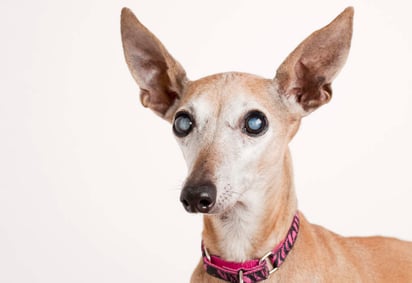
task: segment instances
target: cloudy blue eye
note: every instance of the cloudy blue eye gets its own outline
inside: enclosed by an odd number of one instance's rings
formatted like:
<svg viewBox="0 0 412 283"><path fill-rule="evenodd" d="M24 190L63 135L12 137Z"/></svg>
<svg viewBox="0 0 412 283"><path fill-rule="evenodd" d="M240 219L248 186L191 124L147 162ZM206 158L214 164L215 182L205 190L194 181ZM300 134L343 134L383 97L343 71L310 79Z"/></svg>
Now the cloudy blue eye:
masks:
<svg viewBox="0 0 412 283"><path fill-rule="evenodd" d="M259 111L251 111L246 115L245 119L244 132L245 132L250 136L257 136L263 134L267 129L268 124L266 116L261 112Z"/></svg>
<svg viewBox="0 0 412 283"><path fill-rule="evenodd" d="M180 137L184 137L188 135L191 131L193 127L193 123L194 123L192 118L191 115L185 112L181 112L176 115L173 125L173 130L176 136Z"/></svg>

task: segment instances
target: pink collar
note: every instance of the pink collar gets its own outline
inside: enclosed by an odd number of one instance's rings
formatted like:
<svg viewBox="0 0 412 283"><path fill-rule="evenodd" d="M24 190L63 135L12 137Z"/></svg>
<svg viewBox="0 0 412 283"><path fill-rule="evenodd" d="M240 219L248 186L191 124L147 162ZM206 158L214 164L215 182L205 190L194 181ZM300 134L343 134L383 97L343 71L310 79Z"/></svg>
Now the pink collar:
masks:
<svg viewBox="0 0 412 283"><path fill-rule="evenodd" d="M300 222L298 214L297 212L293 219L292 224L284 240L276 246L273 250L269 252L260 259L255 259L242 262L232 262L226 261L217 256L209 255L207 249L202 245L203 261L206 272L213 276L228 282L237 283L253 283L262 281L268 278L270 274L276 271L285 260L287 255L292 249L296 241L298 235Z"/></svg>

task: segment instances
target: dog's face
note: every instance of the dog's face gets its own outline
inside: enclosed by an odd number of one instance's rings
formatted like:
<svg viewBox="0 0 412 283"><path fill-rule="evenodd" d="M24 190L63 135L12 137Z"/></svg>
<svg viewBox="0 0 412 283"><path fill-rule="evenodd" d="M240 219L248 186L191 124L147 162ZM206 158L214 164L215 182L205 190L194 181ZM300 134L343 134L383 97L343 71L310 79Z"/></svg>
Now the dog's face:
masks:
<svg viewBox="0 0 412 283"><path fill-rule="evenodd" d="M292 117L278 93L274 81L243 73L226 73L207 77L189 84L172 120L173 130L181 148L189 169L189 175L185 183L181 200L188 211L197 212L220 213L226 211L235 205L244 203L247 198L250 202L251 195L246 192L254 189L253 195L260 193L256 191L265 186L279 167L278 161L281 161L289 140L297 126L299 120ZM200 203L191 200L191 192L204 193L204 198L200 198ZM197 192L197 188L202 188L201 192Z"/></svg>
<svg viewBox="0 0 412 283"><path fill-rule="evenodd" d="M122 37L126 60L133 76L141 88L141 103L172 124L174 134L181 148L188 167L189 173L181 193L181 201L186 210L190 212L213 213L217 214L226 212L237 205L246 206L251 202L261 200L261 196L274 185L282 168L289 141L297 131L301 118L329 101L331 97L331 83L345 62L349 51L352 29L353 8L348 8L326 27L314 33L301 43L286 59L278 69L274 79L266 79L245 73L226 73L213 75L196 81L189 81L183 68L166 50L157 38L144 27L128 9L122 10Z"/></svg>

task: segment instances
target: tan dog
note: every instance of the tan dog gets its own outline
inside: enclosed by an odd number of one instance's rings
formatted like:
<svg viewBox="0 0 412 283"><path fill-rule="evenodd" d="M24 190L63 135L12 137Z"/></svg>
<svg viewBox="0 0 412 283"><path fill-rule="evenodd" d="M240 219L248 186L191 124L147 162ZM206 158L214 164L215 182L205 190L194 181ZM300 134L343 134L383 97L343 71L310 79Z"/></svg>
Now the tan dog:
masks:
<svg viewBox="0 0 412 283"><path fill-rule="evenodd" d="M187 211L204 213L203 258L194 272L191 282L220 282L224 279L231 282L257 282L267 277L266 282L412 282L412 243L383 237L360 238L343 238L321 227L309 223L301 213L297 213L297 204L293 181L291 160L288 145L298 129L302 118L330 100L332 95L331 83L346 61L350 46L352 32L353 8L348 8L327 26L308 37L290 54L278 69L274 80L243 73L229 73L217 74L194 81L188 80L182 67L167 51L157 38L137 20L131 11L125 8L122 12L121 24L123 45L127 64L141 91L141 103L173 125L173 129L188 166L189 174L181 193L181 202ZM275 271L259 279L259 275L249 275L245 262L263 266L262 272ZM273 255L280 250L282 258L276 262ZM235 277L230 277L230 267L236 271Z"/></svg>

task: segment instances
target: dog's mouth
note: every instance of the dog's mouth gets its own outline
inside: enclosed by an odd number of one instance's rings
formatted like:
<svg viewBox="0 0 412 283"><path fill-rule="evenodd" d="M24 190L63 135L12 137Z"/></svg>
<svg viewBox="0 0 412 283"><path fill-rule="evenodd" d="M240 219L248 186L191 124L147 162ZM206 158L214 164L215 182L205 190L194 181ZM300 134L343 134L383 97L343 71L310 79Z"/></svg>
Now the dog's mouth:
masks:
<svg viewBox="0 0 412 283"><path fill-rule="evenodd" d="M232 214L234 210L239 209L246 209L246 205L244 201L240 199L232 197L233 192L230 196L231 197L227 196L221 195L218 199L214 208L210 212L209 214L215 215L222 219L222 220L226 219Z"/></svg>

